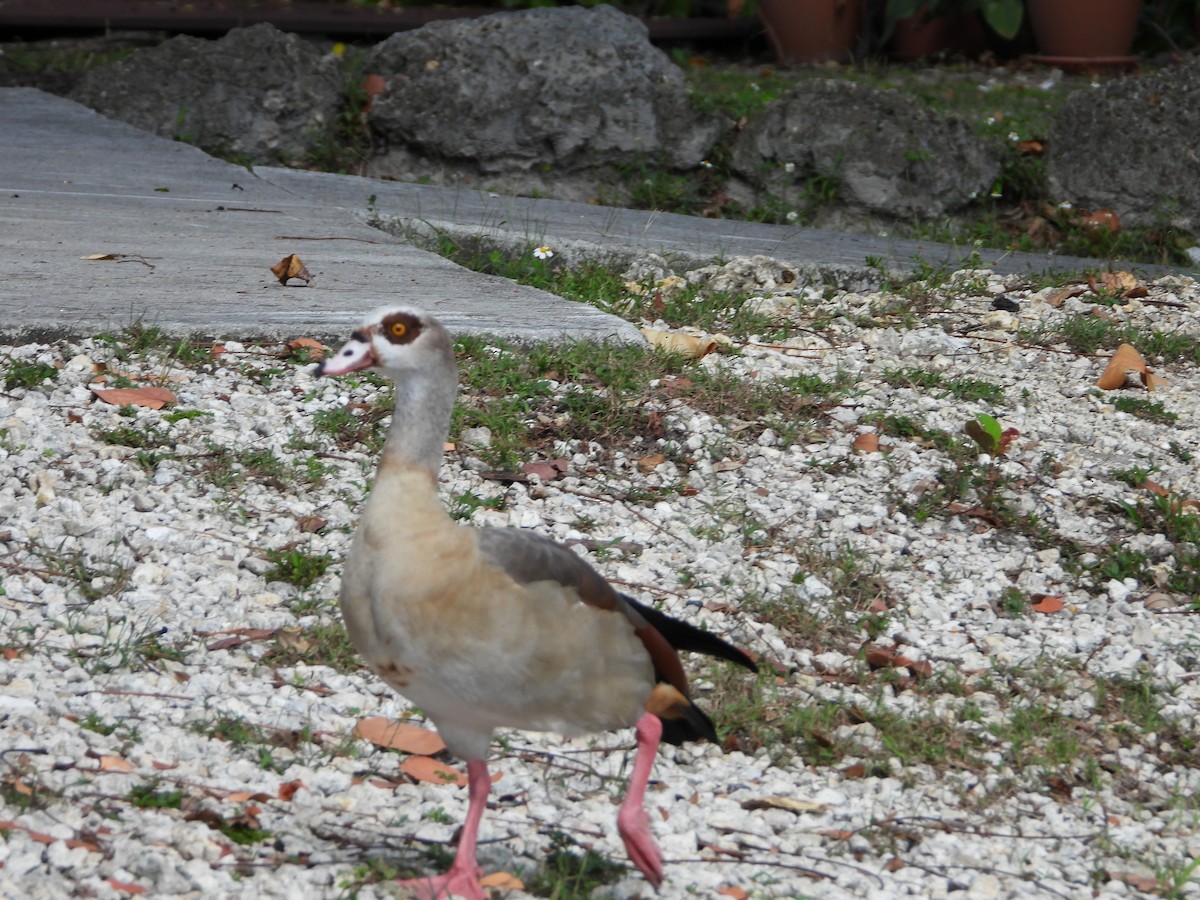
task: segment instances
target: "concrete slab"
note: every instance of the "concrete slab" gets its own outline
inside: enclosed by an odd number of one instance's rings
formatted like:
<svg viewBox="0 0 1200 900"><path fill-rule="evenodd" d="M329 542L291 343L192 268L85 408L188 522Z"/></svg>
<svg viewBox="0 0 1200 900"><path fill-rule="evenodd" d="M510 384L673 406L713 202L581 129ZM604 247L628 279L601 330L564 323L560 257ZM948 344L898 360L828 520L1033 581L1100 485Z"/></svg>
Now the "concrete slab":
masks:
<svg viewBox="0 0 1200 900"><path fill-rule="evenodd" d="M438 232L476 236L519 250L547 242L569 261L583 257L620 264L652 252L691 266L737 255L767 254L791 263L813 282L853 289L878 287L882 271L906 275L919 263L959 266L970 262L972 248L623 209L266 167L249 170L212 158L194 147L147 134L59 97L28 88L0 90L0 336L87 335L140 322L174 333L230 338L312 336L337 339L367 311L385 303L404 302L432 309L456 331L497 333L527 339L565 338L641 340L634 326L591 307L459 267L416 246ZM1007 274L1103 268L1101 260L984 250L977 262ZM268 269L291 252L301 256L316 280L280 286ZM1148 276L1176 269L1132 266ZM83 260L90 254L112 254L112 260Z"/></svg>
<svg viewBox="0 0 1200 900"><path fill-rule="evenodd" d="M369 226L345 208L314 201L267 182L246 169L217 160L188 145L163 139L101 116L73 102L30 88L0 89L0 335L90 334L139 322L176 333L221 337L340 337L369 310L389 302L410 303L435 311L456 331L497 333L527 339L578 337L641 340L635 328L616 316L499 278L474 273ZM268 269L289 253L299 254L315 277L312 285L280 285ZM120 255L118 260L83 260L96 253Z"/></svg>
<svg viewBox="0 0 1200 900"><path fill-rule="evenodd" d="M516 197L462 188L449 188L259 166L254 172L271 184L323 204L362 214L373 225L420 242L441 233L456 236L482 236L496 245L519 251L547 243L569 261L586 259L620 267L648 253L657 253L676 263L695 266L736 256L768 255L792 264L811 282L852 290L878 289L884 272L899 277L910 275L921 265L958 267L983 266L1004 274L1075 273L1104 269L1109 263L1098 259L1000 250L974 247L732 220L702 218L655 211L633 210L562 201ZM1115 261L1113 265L1151 276L1179 270L1173 268Z"/></svg>

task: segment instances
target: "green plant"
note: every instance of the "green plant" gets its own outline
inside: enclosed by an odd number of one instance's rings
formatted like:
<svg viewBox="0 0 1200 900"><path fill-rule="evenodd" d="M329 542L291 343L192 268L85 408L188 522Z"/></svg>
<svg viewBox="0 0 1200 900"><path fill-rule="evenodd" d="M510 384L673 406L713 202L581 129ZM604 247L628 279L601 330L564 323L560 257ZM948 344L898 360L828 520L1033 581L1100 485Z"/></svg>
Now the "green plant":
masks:
<svg viewBox="0 0 1200 900"><path fill-rule="evenodd" d="M551 831L549 837L551 848L537 871L527 879L525 889L534 896L551 898L555 900L573 900L592 896L594 891L621 878L627 871L625 866L608 860L591 850L580 853L573 838L561 831Z"/></svg>
<svg viewBox="0 0 1200 900"><path fill-rule="evenodd" d="M127 798L135 807L145 809L180 809L185 793L181 790L160 791L158 788L161 782L157 779L152 779L146 783L132 787Z"/></svg>
<svg viewBox="0 0 1200 900"><path fill-rule="evenodd" d="M1167 425L1174 424L1178 419L1178 414L1167 411L1162 403L1138 397L1119 397L1114 403L1114 408L1118 411L1127 413L1144 420Z"/></svg>
<svg viewBox="0 0 1200 900"><path fill-rule="evenodd" d="M1006 40L1013 40L1020 30L1024 12L1024 6L1021 0L887 0L885 8L885 26L884 37L889 36L899 20L920 15L927 19L940 16L960 15L979 12L992 30Z"/></svg>
<svg viewBox="0 0 1200 900"><path fill-rule="evenodd" d="M1004 402L1004 391L1002 387L991 382L977 379L965 378L950 379L938 373L916 368L897 370L886 370L883 377L886 382L894 386L907 386L928 389L938 392L935 396L950 396L965 402L977 401L997 405Z"/></svg>
<svg viewBox="0 0 1200 900"><path fill-rule="evenodd" d="M279 581L291 584L299 588L308 588L324 575L333 559L328 554L312 554L300 548L291 548L282 550L268 550L265 555L272 566L263 577L268 581Z"/></svg>
<svg viewBox="0 0 1200 900"><path fill-rule="evenodd" d="M56 378L59 370L53 364L34 361L16 361L10 357L5 368L4 377L4 386L7 391L16 388L32 389L40 386L43 382Z"/></svg>
<svg viewBox="0 0 1200 900"><path fill-rule="evenodd" d="M340 617L327 622L313 625L296 634L288 632L277 636L273 645L263 656L263 662L273 666L316 665L326 665L340 672L352 672L363 668L362 659L350 641Z"/></svg>

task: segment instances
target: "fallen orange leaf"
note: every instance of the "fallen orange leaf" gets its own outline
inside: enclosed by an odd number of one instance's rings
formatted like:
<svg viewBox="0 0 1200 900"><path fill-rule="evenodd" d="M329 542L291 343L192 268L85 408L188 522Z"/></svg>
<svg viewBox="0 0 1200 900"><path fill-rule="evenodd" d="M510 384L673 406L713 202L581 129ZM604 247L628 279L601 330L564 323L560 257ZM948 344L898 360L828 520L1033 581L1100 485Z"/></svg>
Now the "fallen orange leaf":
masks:
<svg viewBox="0 0 1200 900"><path fill-rule="evenodd" d="M464 787L467 783L467 777L452 767L426 756L410 756L399 765L400 770L414 780L437 784L455 784Z"/></svg>
<svg viewBox="0 0 1200 900"><path fill-rule="evenodd" d="M157 410L169 403L175 402L176 398L173 392L166 388L158 387L124 388L104 389L92 387L93 393L104 402L119 406L131 405L144 407Z"/></svg>
<svg viewBox="0 0 1200 900"><path fill-rule="evenodd" d="M434 732L408 722L400 722L384 717L370 717L359 720L354 731L355 736L368 741L378 746L424 756L434 755L446 749L444 741Z"/></svg>
<svg viewBox="0 0 1200 900"><path fill-rule="evenodd" d="M294 352L302 349L311 351L310 358L317 360L323 359L329 349L323 344L315 339L302 337L289 341L287 345L288 350Z"/></svg>
<svg viewBox="0 0 1200 900"><path fill-rule="evenodd" d="M480 879L480 885L485 888L494 888L502 890L516 890L521 891L525 889L525 885L520 879L508 872L500 871L487 875Z"/></svg>
<svg viewBox="0 0 1200 900"><path fill-rule="evenodd" d="M736 900L747 900L749 894L742 888L735 886L724 886L717 889L716 893L733 898Z"/></svg>
<svg viewBox="0 0 1200 900"><path fill-rule="evenodd" d="M677 354L688 358L699 359L716 350L718 342L707 336L697 336L679 332L671 332L649 328L641 328L641 332L653 348L669 353Z"/></svg>
<svg viewBox="0 0 1200 900"><path fill-rule="evenodd" d="M1046 595L1037 602L1031 605L1033 610L1044 614L1051 614L1056 613L1062 610L1064 605L1060 597L1052 595Z"/></svg>
<svg viewBox="0 0 1200 900"><path fill-rule="evenodd" d="M853 449L857 451L868 453L876 452L879 448L879 439L877 433L872 432L858 435L853 442Z"/></svg>
<svg viewBox="0 0 1200 900"><path fill-rule="evenodd" d="M1103 209L1081 216L1080 223L1082 228L1096 237L1105 233L1116 233L1120 231L1121 225L1118 215L1111 210Z"/></svg>
<svg viewBox="0 0 1200 900"><path fill-rule="evenodd" d="M1151 493L1161 496L1168 496L1170 492L1165 488L1157 483L1147 479L1138 486L1141 488Z"/></svg>
<svg viewBox="0 0 1200 900"><path fill-rule="evenodd" d="M135 766L122 758L114 756L101 756L99 759L99 767L101 771L112 772L130 772L134 770Z"/></svg>
<svg viewBox="0 0 1200 900"><path fill-rule="evenodd" d="M645 474L653 472L656 467L666 461L665 455L656 453L644 456L638 459L637 463L639 470Z"/></svg>
<svg viewBox="0 0 1200 900"><path fill-rule="evenodd" d="M272 272L282 285L286 285L289 279L296 278L308 283L312 281L312 276L298 256L292 253L270 268Z"/></svg>
<svg viewBox="0 0 1200 900"><path fill-rule="evenodd" d="M1103 390L1114 390L1124 386L1127 371L1137 371L1148 392L1165 383L1163 378L1153 375L1138 351L1131 344L1123 343L1117 348L1096 384Z"/></svg>
<svg viewBox="0 0 1200 900"><path fill-rule="evenodd" d="M111 877L105 880L113 889L125 893L138 895L146 893L148 889L139 885L120 881Z"/></svg>

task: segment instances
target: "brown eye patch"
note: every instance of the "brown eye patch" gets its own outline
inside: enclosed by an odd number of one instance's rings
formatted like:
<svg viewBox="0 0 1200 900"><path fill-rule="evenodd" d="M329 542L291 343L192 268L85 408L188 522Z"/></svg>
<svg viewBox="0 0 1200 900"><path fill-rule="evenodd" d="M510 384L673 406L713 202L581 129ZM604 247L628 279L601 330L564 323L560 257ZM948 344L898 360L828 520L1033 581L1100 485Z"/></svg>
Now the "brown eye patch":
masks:
<svg viewBox="0 0 1200 900"><path fill-rule="evenodd" d="M382 331L385 337L393 344L401 344L410 343L418 337L423 327L418 317L406 312L400 312L388 315L382 321Z"/></svg>

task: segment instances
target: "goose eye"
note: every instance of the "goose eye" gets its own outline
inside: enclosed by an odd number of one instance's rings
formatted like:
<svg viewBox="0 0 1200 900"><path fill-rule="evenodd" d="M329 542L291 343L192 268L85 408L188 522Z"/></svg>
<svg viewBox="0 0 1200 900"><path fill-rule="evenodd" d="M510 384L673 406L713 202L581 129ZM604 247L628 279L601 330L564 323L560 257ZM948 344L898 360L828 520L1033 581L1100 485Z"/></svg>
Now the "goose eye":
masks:
<svg viewBox="0 0 1200 900"><path fill-rule="evenodd" d="M392 336L397 338L402 337L407 333L407 327L405 323L397 321L392 323L389 330Z"/></svg>

